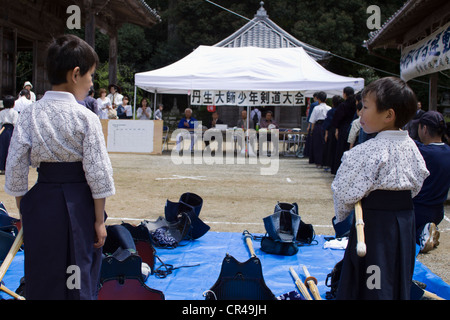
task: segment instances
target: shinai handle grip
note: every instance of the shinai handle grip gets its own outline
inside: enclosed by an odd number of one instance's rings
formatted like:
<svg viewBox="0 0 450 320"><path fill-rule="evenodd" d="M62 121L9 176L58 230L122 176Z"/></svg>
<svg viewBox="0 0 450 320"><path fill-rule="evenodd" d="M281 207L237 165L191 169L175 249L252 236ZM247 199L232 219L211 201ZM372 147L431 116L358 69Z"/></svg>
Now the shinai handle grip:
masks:
<svg viewBox="0 0 450 320"><path fill-rule="evenodd" d="M247 246L248 246L251 256L252 257L256 257L256 255L253 247L252 240L252 236L246 229L243 233L245 240Z"/></svg>
<svg viewBox="0 0 450 320"><path fill-rule="evenodd" d="M364 257L366 254L366 248L364 232L364 224L362 208L361 203L359 200L355 205L355 223L357 235L357 255L360 257Z"/></svg>
<svg viewBox="0 0 450 320"><path fill-rule="evenodd" d="M291 274L295 281L295 283L297 287L303 296L308 300L313 300L306 287L297 274L293 268L294 267L290 267L289 270Z"/></svg>
<svg viewBox="0 0 450 320"><path fill-rule="evenodd" d="M307 284L315 300L322 300L317 285L317 279L311 276L306 266L304 264L303 266L303 270L306 276L305 285Z"/></svg>

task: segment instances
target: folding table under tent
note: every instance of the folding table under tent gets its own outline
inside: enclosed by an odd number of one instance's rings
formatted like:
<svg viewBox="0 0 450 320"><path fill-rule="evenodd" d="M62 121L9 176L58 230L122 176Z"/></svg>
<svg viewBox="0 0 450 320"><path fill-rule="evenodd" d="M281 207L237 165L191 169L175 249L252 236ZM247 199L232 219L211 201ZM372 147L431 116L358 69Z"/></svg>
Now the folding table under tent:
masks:
<svg viewBox="0 0 450 320"><path fill-rule="evenodd" d="M193 91L221 91L225 94L232 91L236 94L242 91L248 94L268 92L282 92L293 97L292 93L300 93L305 97L311 97L316 91L325 91L329 96L342 95L343 89L348 86L353 87L356 93L364 88L364 79L341 76L327 70L306 53L302 47L280 48L238 47L217 47L201 45L190 54L178 61L160 69L135 74L135 98L137 87L155 94L154 109L156 109L156 94L187 94L192 96ZM263 101L244 104L228 103L223 99L204 104L221 105L233 105L251 107L272 105ZM136 97L133 106L136 108ZM303 105L304 103L292 105ZM280 102L280 106L285 104Z"/></svg>

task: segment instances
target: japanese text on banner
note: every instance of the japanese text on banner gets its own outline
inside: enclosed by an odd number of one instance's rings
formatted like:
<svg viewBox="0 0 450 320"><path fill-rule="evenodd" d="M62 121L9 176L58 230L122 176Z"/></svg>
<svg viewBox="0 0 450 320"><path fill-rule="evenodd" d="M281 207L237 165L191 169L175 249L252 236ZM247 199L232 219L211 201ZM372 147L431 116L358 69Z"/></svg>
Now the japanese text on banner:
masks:
<svg viewBox="0 0 450 320"><path fill-rule="evenodd" d="M402 56L400 62L401 75L402 79L406 81L424 75L448 69L450 69L450 22L436 31L431 35L415 44L407 47L402 50Z"/></svg>
<svg viewBox="0 0 450 320"><path fill-rule="evenodd" d="M221 106L225 105L242 106L305 106L305 96L299 91L241 91L219 90L215 91L209 90L193 90L190 97L191 105L212 105Z"/></svg>

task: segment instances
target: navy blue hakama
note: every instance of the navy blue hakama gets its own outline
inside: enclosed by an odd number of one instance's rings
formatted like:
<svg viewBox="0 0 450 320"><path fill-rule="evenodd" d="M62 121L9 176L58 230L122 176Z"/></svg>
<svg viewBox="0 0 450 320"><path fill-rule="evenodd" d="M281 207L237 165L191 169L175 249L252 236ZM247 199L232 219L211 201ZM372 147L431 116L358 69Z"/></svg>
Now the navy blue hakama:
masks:
<svg viewBox="0 0 450 320"><path fill-rule="evenodd" d="M102 249L97 249L93 247L96 237L94 225L95 219L94 203L90 188L86 182L85 175L81 162L70 163L41 163L38 169L39 174L37 183L27 193L20 203L24 232L25 278L25 295L26 299L51 300L63 300L67 299L82 300L96 299L97 295L101 264Z"/></svg>
<svg viewBox="0 0 450 320"><path fill-rule="evenodd" d="M310 152L309 163L313 163L319 166L322 166L324 162L324 158L325 142L324 138L325 134L325 130L323 128L323 120L320 120L315 123L314 128L312 133L311 148Z"/></svg>
<svg viewBox="0 0 450 320"><path fill-rule="evenodd" d="M0 135L0 170L4 171L6 166L6 158L7 160L8 151L11 139L13 133L14 127L12 124L5 124L3 125L4 129L3 131Z"/></svg>
<svg viewBox="0 0 450 320"><path fill-rule="evenodd" d="M342 271L337 294L337 299L344 300L410 300L412 278L414 270L415 254L415 223L411 191L393 191L377 190L372 192L361 201L363 213L365 239L367 250L366 256L359 257L356 250L357 240L356 229L353 222L347 247L344 256Z"/></svg>

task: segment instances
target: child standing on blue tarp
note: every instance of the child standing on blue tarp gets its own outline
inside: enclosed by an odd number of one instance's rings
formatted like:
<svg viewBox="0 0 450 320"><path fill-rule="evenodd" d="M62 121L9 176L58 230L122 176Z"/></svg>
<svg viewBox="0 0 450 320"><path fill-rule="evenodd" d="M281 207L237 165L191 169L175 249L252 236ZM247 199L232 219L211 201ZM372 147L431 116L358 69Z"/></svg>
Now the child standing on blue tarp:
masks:
<svg viewBox="0 0 450 320"><path fill-rule="evenodd" d="M414 115L417 103L415 95L405 82L397 78L390 77L377 80L366 87L363 93L363 108L361 114L361 126L367 134L378 133L376 137L363 143L344 153L341 165L332 184L335 212L337 222L343 221L350 213L358 201L362 202L367 253L365 257L358 257L356 251L356 230L354 225L350 232L348 245L344 257L342 272L337 295L337 299L409 299L415 258L415 234L414 213L412 199L420 190L423 182L429 174L423 158L414 142L405 131L400 130Z"/></svg>
<svg viewBox="0 0 450 320"><path fill-rule="evenodd" d="M105 215L105 199L115 193L112 168L106 148L101 125L97 115L77 102L85 98L92 84L92 76L98 63L97 54L86 42L73 35L64 35L53 40L48 49L47 58L47 75L53 90L46 92L42 99L22 110L12 136L6 168L5 192L15 197L22 221L25 251L25 297L29 299L50 300L79 299L96 299L100 274L102 248L106 238ZM28 191L28 174L30 165L38 168L38 182Z"/></svg>

